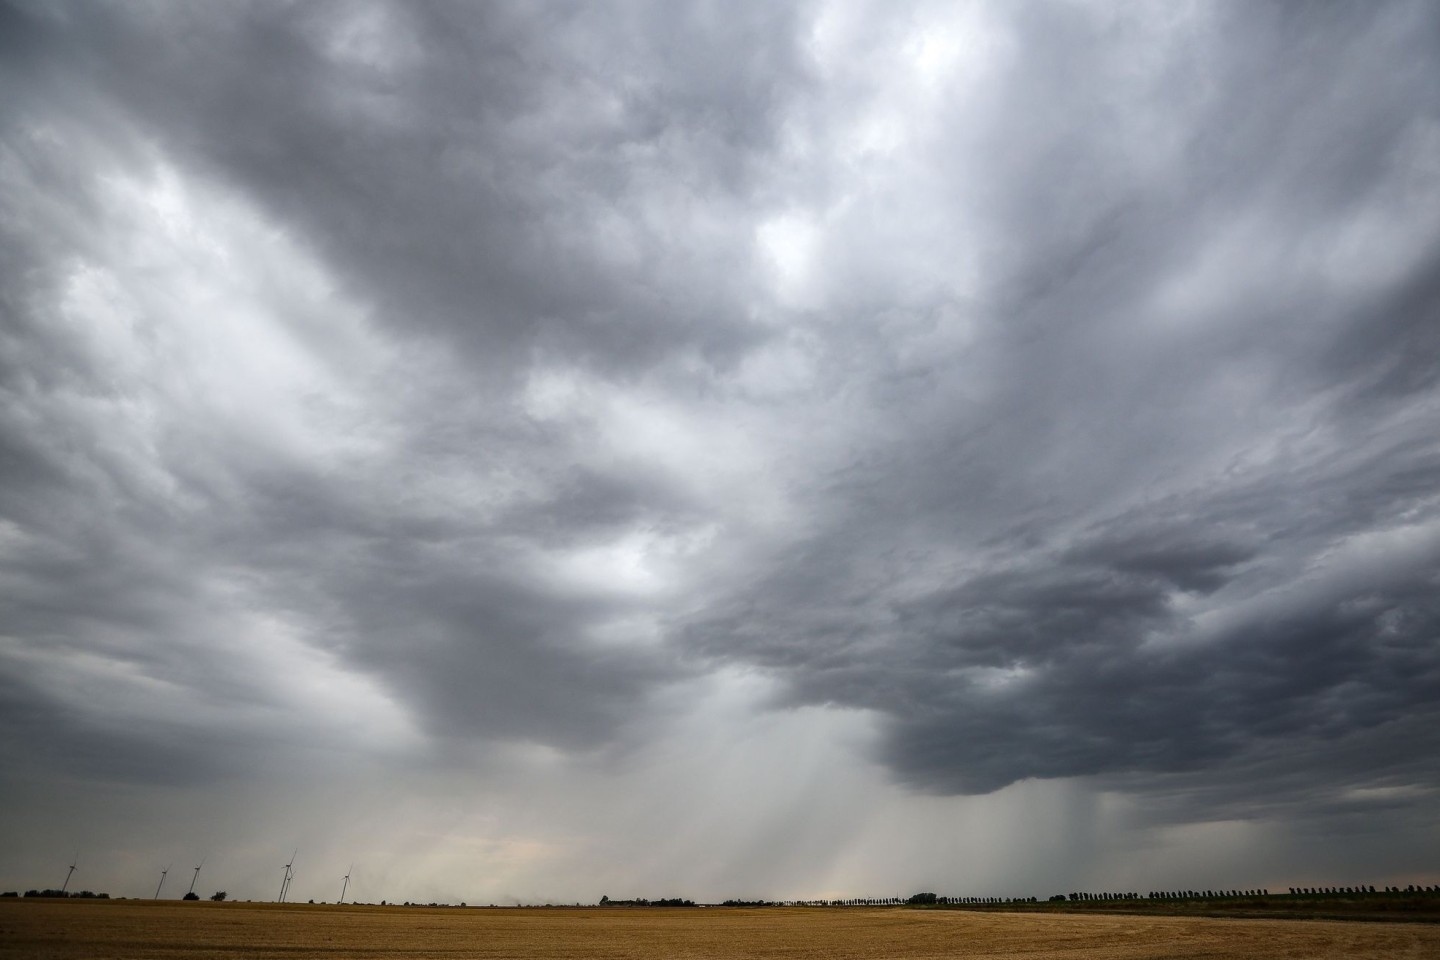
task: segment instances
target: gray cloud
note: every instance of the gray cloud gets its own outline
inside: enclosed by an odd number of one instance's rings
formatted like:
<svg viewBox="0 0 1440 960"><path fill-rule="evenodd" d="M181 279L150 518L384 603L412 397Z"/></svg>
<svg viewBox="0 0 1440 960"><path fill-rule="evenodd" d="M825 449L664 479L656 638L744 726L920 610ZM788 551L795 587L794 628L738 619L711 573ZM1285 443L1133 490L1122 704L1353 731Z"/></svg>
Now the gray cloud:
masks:
<svg viewBox="0 0 1440 960"><path fill-rule="evenodd" d="M1435 790L1440 548L1434 420L1440 129L1435 13L1422 3L1333 10L1217 4L1190 11L916 5L901 14L855 5L610 6L253 3L218 7L4 6L0 143L0 719L15 731L4 766L28 791L57 777L184 787L293 775L323 753L436 780L479 769L518 794L532 749L585 773L579 793L610 798L615 776L655 789L663 731L745 708L872 725L872 756L904 791L959 797L1067 778L1143 800L1148 825L1270 818L1304 830L1411 829ZM778 806L808 795L756 758Z"/></svg>
<svg viewBox="0 0 1440 960"><path fill-rule="evenodd" d="M693 350L722 361L756 337L742 311L749 238L741 211L775 138L781 103L803 71L784 13L734 11L723 17L658 9L633 12L646 26L596 11L386 5L299 9L260 4L243 17L214 18L210 12L163 10L112 25L99 72L121 90L141 121L184 136L167 140L277 214L364 287L381 320L406 336L431 333L462 349L494 379L541 350L611 368L650 364L678 350ZM747 49L741 61L719 53L733 46Z"/></svg>
<svg viewBox="0 0 1440 960"><path fill-rule="evenodd" d="M1420 71L1369 73L1370 57L1416 55L1435 24L1418 25L1414 8L1394 8L1362 25L1315 17L1246 23L1254 38L1237 43L1223 16L1150 76L1132 67L1126 43L1089 43L1100 23L1061 15L1029 32L995 110L1020 159L988 167L982 209L998 236L1025 238L1018 257L995 260L997 298L971 307L978 329L963 353L887 370L905 345L868 335L869 316L854 315L875 405L889 414L858 456L810 488L829 514L815 537L737 588L734 602L689 625L691 640L712 657L745 656L792 680L795 701L865 706L893 719L883 757L905 781L940 790L992 790L1021 778L1196 770L1264 785L1243 759L1268 744L1322 743L1429 713L1433 697L1433 443L1410 405L1431 386L1424 342L1435 333L1428 254L1408 251L1392 285L1340 294L1319 248L1342 270L1370 255L1334 237L1384 223L1398 197L1434 188L1433 170L1416 181L1415 143L1433 140L1434 116L1416 113L1433 78ZM1410 561L1346 575L1346 544L1390 531ZM1386 777L1393 755L1351 753L1352 770L1316 750L1314 779ZM1195 272L1194 304L1177 301L1177 279ZM1157 143L1131 139L1147 121L1159 125ZM1433 769L1406 774L1432 785Z"/></svg>

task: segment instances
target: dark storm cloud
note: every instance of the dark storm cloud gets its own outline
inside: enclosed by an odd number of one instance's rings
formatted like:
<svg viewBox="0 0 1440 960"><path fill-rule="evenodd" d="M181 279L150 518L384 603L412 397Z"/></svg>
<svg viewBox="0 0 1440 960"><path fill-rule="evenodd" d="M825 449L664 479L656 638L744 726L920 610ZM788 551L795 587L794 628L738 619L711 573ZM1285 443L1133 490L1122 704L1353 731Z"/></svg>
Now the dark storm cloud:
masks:
<svg viewBox="0 0 1440 960"><path fill-rule="evenodd" d="M1440 697L1440 449L1434 436L1440 126L1435 12L1420 3L1334 9L1231 6L1140 14L1055 5L1003 6L960 28L958 79L914 79L903 31L953 10L919 7L900 19L856 6L839 28L808 6L255 4L5 8L4 154L0 166L0 389L4 713L27 730L60 725L13 768L214 773L216 743L285 744L306 696L374 696L417 726L426 745L522 740L580 752L644 737L658 690L705 670L756 666L783 684L777 702L868 709L885 732L879 756L902 783L937 792L988 792L1025 778L1085 777L1153 798L1162 817L1329 816L1355 802L1414 808L1437 782L1435 716ZM200 211L172 247L144 245L185 219L165 205ZM108 722L117 746L82 749Z"/></svg>
<svg viewBox="0 0 1440 960"><path fill-rule="evenodd" d="M1047 585L1003 605L999 617L1013 635L1050 637L1031 669L1023 657L1023 640L1011 651L1009 663L1034 670L994 692L982 682L918 679L926 700L943 719L904 717L894 731L896 764L930 786L994 788L1023 775L1060 776L1138 770L1161 772L1209 768L1213 777L1231 760L1278 741L1293 750L1431 713L1436 693L1436 656L1429 638L1437 626L1433 575L1411 573L1363 590L1315 600L1303 609L1240 624L1192 648L1146 650L1140 635L1147 629L1162 636L1179 632L1153 592L1130 590L1102 577L1075 580L1056 592ZM1354 755L1351 768L1316 750L1334 786L1390 772L1393 755ZM965 662L971 634L961 632L962 654L937 658L944 666ZM1432 570L1436 556L1420 558Z"/></svg>
<svg viewBox="0 0 1440 960"><path fill-rule="evenodd" d="M1332 262L1315 257L1367 217L1404 221L1407 202L1435 209L1435 71L1425 66L1437 29L1432 13L1412 6L1350 14L1213 9L1216 23L1178 40L1159 70L1144 76L1115 21L1048 7L1023 14L1013 72L996 86L994 130L979 138L1009 153L985 170L978 209L995 236L1015 238L1017 253L989 257L995 296L968 308L980 330L961 353L888 369L904 347L869 335L866 316L850 314L882 426L849 462L809 489L825 517L818 531L686 628L708 657L744 657L790 680L793 701L871 708L888 721L883 758L905 782L936 791L986 792L1027 777L1115 776L1142 793L1150 778L1195 772L1182 815L1254 815L1279 797L1317 812L1345 789L1395 781L1430 790L1438 784L1432 735L1440 665L1434 438L1435 232L1424 233L1425 250L1343 247ZM1348 289L1335 275L1369 259L1406 263L1392 282ZM1191 303L1174 297L1170 284L1198 272ZM1346 749L1393 735L1393 749ZM1206 259L1219 256L1226 268L1205 274Z"/></svg>
<svg viewBox="0 0 1440 960"><path fill-rule="evenodd" d="M663 655L590 647L583 634L627 605L591 588L556 583L525 544L583 545L616 529L685 513L685 497L622 463L588 467L572 455L573 439L529 425L493 383L523 372L547 325L579 324L567 351L609 365L638 359L607 322L586 334L588 319L608 310L642 326L624 337L650 349L665 332L646 333L644 278L594 277L596 249L567 231L569 178L625 131L594 130L598 142L574 144L545 130L511 130L571 105L545 91L586 84L539 44L546 24L487 10L390 10L396 29L416 32L426 57L392 80L323 61L326 16L263 4L247 11L101 8L64 12L6 9L31 58L69 68L41 70L7 113L12 218L6 231L6 414L0 435L6 484L5 619L15 687L10 714L34 719L50 703L48 727L27 721L25 743L57 763L151 779L153 766L200 775L227 736L177 712L109 734L150 682L196 693L219 718L296 707L232 653L262 642L250 632L299 631L306 643L378 676L432 733L590 746L608 739L654 684L676 674ZM365 287L381 323L445 338L463 349L436 370L410 366L383 418L401 436L388 477L366 464L348 474L297 460L198 397L194 410L170 410L165 370L142 384L62 318L72 260L97 257L112 241L92 167L110 176L144 175L152 146L242 187ZM470 518L421 493L437 474L458 474L460 487L492 470L518 474L524 492L495 509L480 490ZM86 670L115 696L77 717L63 703ZM392 96L398 115L358 124L348 97ZM298 310L285 318L300 337L323 337ZM46 128L70 132L88 153L62 149ZM697 338L726 337L709 323ZM163 325L150 343L159 358Z"/></svg>
<svg viewBox="0 0 1440 960"><path fill-rule="evenodd" d="M903 779L933 790L989 791L1021 778L1201 770L1222 781L1232 768L1262 806L1267 777L1252 777L1246 766L1251 756L1290 750L1310 757L1309 782L1359 786L1403 771L1404 782L1435 786L1434 765L1415 759L1428 755L1440 664L1434 638L1440 626L1440 547L1432 528L1416 543L1385 541L1317 562L1331 571L1312 578L1288 569L1266 572L1314 533L1327 545L1335 543L1334 520L1318 505L1339 497L1327 483L1317 490L1248 491L1268 513L1283 515L1275 501L1296 495L1318 502L1313 524L1270 531L1253 522L1251 534L1228 542L1216 538L1214 526L1238 521L1230 503L1165 503L1167 509L1209 516L1182 528L1163 511L1126 517L1122 535L1093 534L1057 551L1033 548L1004 567L947 577L956 584L900 600L904 585L861 587L853 559L827 571L820 598L844 597L845 607L821 606L786 579L772 598L764 587L747 593L744 612L698 630L716 656L729 656L738 640L751 657L793 679L796 699L867 707L894 719L885 756ZM1328 753L1323 745L1401 726L1408 731L1394 750ZM1367 524L1395 508L1360 504L1355 512ZM1363 483L1385 491L1390 470L1376 469ZM1403 504L1412 508L1416 490L1403 490ZM913 577L937 576L916 568Z"/></svg>
<svg viewBox="0 0 1440 960"><path fill-rule="evenodd" d="M105 24L103 59L94 69L165 141L233 182L297 229L376 303L378 318L406 336L431 333L459 346L493 379L525 364L531 350L554 351L606 367L648 365L687 348L723 362L755 337L741 308L750 239L739 213L772 144L783 99L803 69L794 46L793 14L736 8L724 12L653 7L601 13L559 6L357 5L293 7L261 3L217 17L214 10L163 8Z"/></svg>

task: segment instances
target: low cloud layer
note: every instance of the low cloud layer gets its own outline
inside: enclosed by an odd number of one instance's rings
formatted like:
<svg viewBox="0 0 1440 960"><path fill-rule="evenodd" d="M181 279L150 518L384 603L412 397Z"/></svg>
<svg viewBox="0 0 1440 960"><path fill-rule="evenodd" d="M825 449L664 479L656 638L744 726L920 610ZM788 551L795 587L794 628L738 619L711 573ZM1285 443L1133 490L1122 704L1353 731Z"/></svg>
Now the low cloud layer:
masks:
<svg viewBox="0 0 1440 960"><path fill-rule="evenodd" d="M128 790L210 800L333 772L372 808L544 810L516 833L487 820L483 857L515 858L516 897L572 894L545 843L615 884L694 883L723 896L843 888L865 869L939 885L959 878L862 810L995 811L1018 796L1075 832L1031 849L1012 879L1087 877L1146 835L1201 851L1255 823L1293 840L1321 831L1354 858L1324 865L1279 839L1267 870L1412 871L1440 841L1423 817L1440 787L1440 440L1440 262L1440 18L1420 2L1337 10L1226 5L1122 11L1083 5L813 4L709 7L236 3L214 8L16 4L0 13L0 459L0 782L32 810L74 786L127 812L112 833L150 831ZM596 809L654 858L616 874ZM829 789L858 798L803 828L795 814ZM784 758L825 757L805 779ZM753 803L754 818L705 816Z"/></svg>

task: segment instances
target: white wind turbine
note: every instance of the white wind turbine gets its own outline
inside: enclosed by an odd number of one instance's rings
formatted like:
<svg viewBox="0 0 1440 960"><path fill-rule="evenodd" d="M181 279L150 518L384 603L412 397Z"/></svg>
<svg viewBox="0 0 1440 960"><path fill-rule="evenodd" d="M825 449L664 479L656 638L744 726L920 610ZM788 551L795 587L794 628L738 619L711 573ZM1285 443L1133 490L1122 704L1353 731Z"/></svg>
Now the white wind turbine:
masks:
<svg viewBox="0 0 1440 960"><path fill-rule="evenodd" d="M194 868L194 873L192 877L192 882L190 886L189 893L193 893L195 884L198 878L198 874L204 862L204 858L203 857L201 863Z"/></svg>
<svg viewBox="0 0 1440 960"><path fill-rule="evenodd" d="M298 852L298 846L292 854L291 861L285 864L283 880L279 896L279 902L285 902L285 898L288 890L289 885L293 877L292 866Z"/></svg>

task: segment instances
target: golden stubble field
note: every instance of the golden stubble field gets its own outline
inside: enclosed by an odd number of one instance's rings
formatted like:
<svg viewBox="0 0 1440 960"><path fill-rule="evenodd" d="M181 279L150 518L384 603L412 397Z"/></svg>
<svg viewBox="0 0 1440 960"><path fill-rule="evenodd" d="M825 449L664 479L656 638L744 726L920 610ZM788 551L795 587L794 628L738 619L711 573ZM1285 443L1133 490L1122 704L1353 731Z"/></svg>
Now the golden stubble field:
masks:
<svg viewBox="0 0 1440 960"><path fill-rule="evenodd" d="M39 960L162 958L176 960L348 958L477 958L637 960L700 960L704 958L811 958L829 960L884 958L1095 958L1099 960L1151 958L1348 958L1440 958L1440 925L1274 920L1243 920L1060 914L1042 915L853 908L837 909L486 909L81 901L0 901L0 957Z"/></svg>

